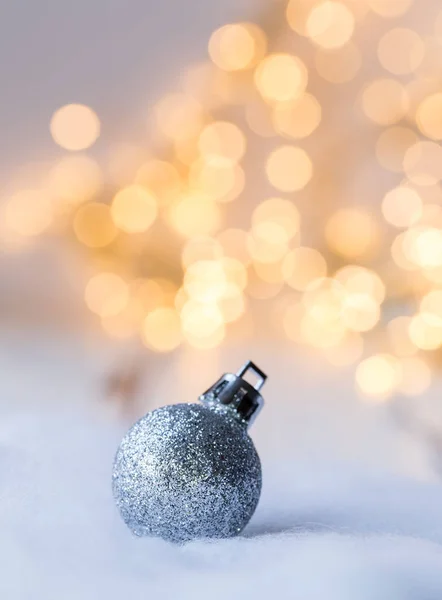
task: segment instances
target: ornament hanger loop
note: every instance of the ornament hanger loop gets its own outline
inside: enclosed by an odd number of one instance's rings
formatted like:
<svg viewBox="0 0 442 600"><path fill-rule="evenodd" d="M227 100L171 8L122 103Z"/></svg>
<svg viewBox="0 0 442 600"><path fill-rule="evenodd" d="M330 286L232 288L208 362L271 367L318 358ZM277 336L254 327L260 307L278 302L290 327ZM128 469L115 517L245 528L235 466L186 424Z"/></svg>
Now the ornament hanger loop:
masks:
<svg viewBox="0 0 442 600"><path fill-rule="evenodd" d="M265 383L267 379L267 375L258 367L251 361L249 361L237 372L236 376L243 378L247 371L252 371L258 376L258 380L253 387L258 391L262 388Z"/></svg>

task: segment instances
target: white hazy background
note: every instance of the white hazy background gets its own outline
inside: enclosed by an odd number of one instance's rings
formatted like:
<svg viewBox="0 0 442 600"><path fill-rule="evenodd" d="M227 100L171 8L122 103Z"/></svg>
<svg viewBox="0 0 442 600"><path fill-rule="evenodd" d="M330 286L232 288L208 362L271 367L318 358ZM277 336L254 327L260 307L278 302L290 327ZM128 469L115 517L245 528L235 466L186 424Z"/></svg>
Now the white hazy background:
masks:
<svg viewBox="0 0 442 600"><path fill-rule="evenodd" d="M390 407L363 403L354 392L351 372L336 372L301 355L293 346L270 340L256 342L253 348L238 345L203 355L187 349L167 358L148 357L142 397L129 415L121 416L118 405L103 396L102 381L110 367L125 359L125 351L86 336L74 338L34 327L23 330L3 324L0 332L0 598L7 600L185 599L390 600L440 600L442 596L442 488L437 475L437 460L420 436L401 428ZM18 0L0 5L0 79L2 86L0 180L6 183L16 166L31 160L49 159L58 152L50 138L47 124L54 110L67 102L84 102L97 110L105 127L97 150L116 140L138 142L146 136L139 119L163 92L172 89L183 68L204 56L209 32L225 22L255 14L265 0L163 0L160 4L138 0L79 0L75 2ZM235 369L251 357L270 375L264 390L267 404L251 432L263 461L264 487L261 506L241 538L214 542L195 542L179 548L158 540L133 538L120 520L111 498L110 477L114 452L130 421L156 406L178 401L191 401L225 370ZM35 286L28 257L0 259L0 295L13 297ZM43 281L46 301L57 299L62 282L62 266ZM440 387L424 398L412 399L425 414L437 415Z"/></svg>

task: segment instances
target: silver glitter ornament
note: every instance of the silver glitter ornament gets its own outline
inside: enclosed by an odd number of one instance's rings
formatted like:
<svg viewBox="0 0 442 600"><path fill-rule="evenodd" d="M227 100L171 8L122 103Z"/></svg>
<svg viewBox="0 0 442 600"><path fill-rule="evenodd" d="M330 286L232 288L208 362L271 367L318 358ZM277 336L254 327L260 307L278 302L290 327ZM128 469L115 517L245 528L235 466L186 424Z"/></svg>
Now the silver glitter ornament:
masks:
<svg viewBox="0 0 442 600"><path fill-rule="evenodd" d="M199 398L201 404L180 404L168 406L152 411L139 420L124 437L116 455L113 468L113 494L123 520L136 535L157 536L174 543L204 538L226 538L239 534L252 517L259 500L262 482L260 459L246 430L264 404L259 391L266 381L266 375L250 361L236 374L226 374ZM258 379L254 387L243 378L248 371L253 371Z"/></svg>

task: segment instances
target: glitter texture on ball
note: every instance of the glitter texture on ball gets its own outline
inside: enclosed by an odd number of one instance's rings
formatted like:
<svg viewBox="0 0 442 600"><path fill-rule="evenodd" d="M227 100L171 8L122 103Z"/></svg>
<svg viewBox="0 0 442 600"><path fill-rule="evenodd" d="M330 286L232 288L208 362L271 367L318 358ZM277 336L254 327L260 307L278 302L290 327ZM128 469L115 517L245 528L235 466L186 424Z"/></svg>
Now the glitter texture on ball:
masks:
<svg viewBox="0 0 442 600"><path fill-rule="evenodd" d="M195 539L226 538L239 534L247 524L255 511L260 496L262 481L260 460L246 429L264 402L258 391L265 381L265 375L250 362L236 375L226 374L200 398L202 404L177 404L157 409L144 416L131 428L123 439L115 457L113 472L113 494L123 519L132 532L139 536L156 536L172 542L184 542ZM240 376L250 369L263 376L255 388Z"/></svg>

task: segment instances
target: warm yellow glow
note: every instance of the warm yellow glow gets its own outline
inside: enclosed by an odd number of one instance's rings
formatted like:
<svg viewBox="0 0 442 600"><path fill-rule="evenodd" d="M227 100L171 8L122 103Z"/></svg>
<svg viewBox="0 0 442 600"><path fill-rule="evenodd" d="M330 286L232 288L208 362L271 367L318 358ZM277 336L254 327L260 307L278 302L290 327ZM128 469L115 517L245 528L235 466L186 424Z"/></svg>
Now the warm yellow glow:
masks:
<svg viewBox="0 0 442 600"><path fill-rule="evenodd" d="M308 80L308 72L303 62L296 56L280 53L269 55L260 63L255 72L255 84L259 92L264 99L269 102L282 102L291 101L297 98L305 91Z"/></svg>
<svg viewBox="0 0 442 600"><path fill-rule="evenodd" d="M73 223L74 232L81 243L92 248L100 248L108 245L117 237L117 230L112 220L109 207L107 205L98 203L91 203L80 207L75 216Z"/></svg>
<svg viewBox="0 0 442 600"><path fill-rule="evenodd" d="M192 264L199 261L206 260L210 261L220 259L223 255L223 248L220 242L208 236L198 236L186 242L182 252L182 263L184 267L188 267Z"/></svg>
<svg viewBox="0 0 442 600"><path fill-rule="evenodd" d="M348 294L363 295L367 295L375 300L377 304L382 304L385 298L386 292L385 286L378 274L371 270L364 267L353 265L347 265L336 272L333 278L343 286Z"/></svg>
<svg viewBox="0 0 442 600"><path fill-rule="evenodd" d="M330 0L326 0L316 5L310 13L306 23L306 33L309 38L318 45L327 49L340 47L344 45L349 41L353 34L355 24L353 14L346 5L340 2Z"/></svg>
<svg viewBox="0 0 442 600"><path fill-rule="evenodd" d="M370 295L362 293L354 293L348 295L344 300L343 304L342 317L345 324L350 330L357 332L364 332L373 329L378 322L380 317L380 311L378 303Z"/></svg>
<svg viewBox="0 0 442 600"><path fill-rule="evenodd" d="M131 283L131 291L132 295L136 300L141 308L143 317L148 313L156 309L165 305L169 299L168 296L168 291L163 284L163 280L147 279L138 279Z"/></svg>
<svg viewBox="0 0 442 600"><path fill-rule="evenodd" d="M387 193L384 198L382 205L382 213L387 222L398 228L405 228L414 225L420 218L422 214L422 200L416 190L412 188L404 186L398 186Z"/></svg>
<svg viewBox="0 0 442 600"><path fill-rule="evenodd" d="M212 35L209 42L209 54L214 64L225 71L237 71L246 69L251 67L265 54L266 46L266 37L261 28L254 24L250 23L237 23L226 25L216 30Z"/></svg>
<svg viewBox="0 0 442 600"><path fill-rule="evenodd" d="M408 149L405 155L403 163L404 170L409 179L415 184L424 186L437 184L442 178L442 149L440 145L434 142L426 141L416 143Z"/></svg>
<svg viewBox="0 0 442 600"><path fill-rule="evenodd" d="M210 235L216 232L219 228L221 224L222 216L221 212L217 204L207 196L196 192L192 192L183 196L181 200L171 206L168 212L169 221L173 228L181 235L189 238L201 235Z"/></svg>
<svg viewBox="0 0 442 600"><path fill-rule="evenodd" d="M320 48L316 49L315 62L316 69L319 75L328 82L338 84L347 82L353 79L360 69L362 62L361 54L358 48L354 43L350 42L341 48L331 50Z"/></svg>
<svg viewBox="0 0 442 600"><path fill-rule="evenodd" d="M224 121L217 121L205 127L199 138L199 150L201 154L207 162L214 161L215 163L233 164L239 162L243 156L246 150L246 140L243 132L238 126L230 122Z"/></svg>
<svg viewBox="0 0 442 600"><path fill-rule="evenodd" d="M209 343L214 335L216 340L221 331L224 337L224 320L221 311L215 304L201 303L195 300L189 300L182 309L181 314L182 328L187 340L190 337L192 345L198 337L201 341L202 347L204 347L204 339L208 337Z"/></svg>
<svg viewBox="0 0 442 600"><path fill-rule="evenodd" d="M248 236L247 245L249 253L253 260L264 264L277 262L283 258L288 251L288 238L285 229L278 223L270 221L265 221L257 224L253 229L252 233Z"/></svg>
<svg viewBox="0 0 442 600"><path fill-rule="evenodd" d="M135 178L135 183L141 185L153 193L161 205L167 205L177 198L182 188L182 182L179 174L173 165L166 161L152 159L141 166L137 171Z"/></svg>
<svg viewBox="0 0 442 600"><path fill-rule="evenodd" d="M347 331L345 325L342 320L342 315L343 303L345 299L345 291L341 285L332 279L326 278L322 278L312 283L304 294L302 301L305 308L305 314L301 323L301 334L306 343L319 348L325 348L339 345L345 337Z"/></svg>
<svg viewBox="0 0 442 600"><path fill-rule="evenodd" d="M157 104L154 110L157 125L160 131L166 136L171 139L186 139L197 132L202 126L204 122L204 116L202 107L197 100L183 93L176 93L168 95Z"/></svg>
<svg viewBox="0 0 442 600"><path fill-rule="evenodd" d="M320 105L316 98L309 93L305 93L292 102L277 103L273 111L273 123L277 132L283 135L297 139L308 137L318 127L321 120L322 110Z"/></svg>
<svg viewBox="0 0 442 600"><path fill-rule="evenodd" d="M252 217L252 231L258 229L264 223L276 223L282 230L281 235L273 242L277 243L284 243L289 241L295 237L299 232L300 226L300 214L294 203L288 200L280 198L270 198L260 203L253 212Z"/></svg>
<svg viewBox="0 0 442 600"><path fill-rule="evenodd" d="M362 361L358 366L356 372L356 382L362 393L373 398L384 399L390 397L400 384L402 379L402 367L400 361L394 356L387 354L377 354Z"/></svg>
<svg viewBox="0 0 442 600"><path fill-rule="evenodd" d="M378 46L378 57L381 64L386 70L395 75L402 75L410 73L416 70L419 66L424 58L425 48L424 44L420 36L413 30L402 28L395 28L386 33L381 39Z"/></svg>
<svg viewBox="0 0 442 600"><path fill-rule="evenodd" d="M442 265L442 230L431 227L415 227L407 231L403 239L403 248L406 258L416 265L426 269L436 268Z"/></svg>
<svg viewBox="0 0 442 600"><path fill-rule="evenodd" d="M433 290L424 296L421 301L420 306L420 311L428 316L432 315L431 316L431 322L438 326L442 327L442 290Z"/></svg>
<svg viewBox="0 0 442 600"><path fill-rule="evenodd" d="M146 346L158 352L170 352L179 346L182 340L181 323L176 310L172 308L162 307L154 310L148 314L144 321L142 329L142 338Z"/></svg>
<svg viewBox="0 0 442 600"><path fill-rule="evenodd" d="M387 335L393 351L397 356L410 356L416 354L417 348L415 344L411 340L409 332L412 318L407 316L399 316L390 321L387 326Z"/></svg>
<svg viewBox="0 0 442 600"><path fill-rule="evenodd" d="M287 146L281 146L272 152L268 158L266 165L266 174L271 184L277 189L284 192L293 192L304 188L313 176L313 166L310 158L306 151L298 147L285 145Z"/></svg>
<svg viewBox="0 0 442 600"><path fill-rule="evenodd" d="M234 258L244 265L248 265L250 262L250 258L247 246L248 235L245 231L240 229L231 228L223 231L216 237L223 249L225 256Z"/></svg>
<svg viewBox="0 0 442 600"><path fill-rule="evenodd" d="M421 395L430 387L432 378L430 369L423 359L416 357L408 357L401 360L402 372L402 381L399 389L401 393L410 396Z"/></svg>
<svg viewBox="0 0 442 600"><path fill-rule="evenodd" d="M245 183L245 175L243 170L239 165L227 163L221 160L209 160L208 162L200 159L193 164L190 170L189 177L189 184L194 188L218 201L227 202L233 201L241 194L244 189Z"/></svg>
<svg viewBox="0 0 442 600"><path fill-rule="evenodd" d="M232 284L228 284L223 295L217 303L223 317L225 323L231 323L236 321L242 317L245 312L246 304L244 296L236 286Z"/></svg>
<svg viewBox="0 0 442 600"><path fill-rule="evenodd" d="M99 273L90 279L85 289L85 302L89 309L101 317L109 317L120 314L126 307L129 300L129 290L125 281L120 277L113 273Z"/></svg>
<svg viewBox="0 0 442 600"><path fill-rule="evenodd" d="M426 97L419 105L416 114L416 122L421 132L428 137L437 140L442 140L442 93L437 93Z"/></svg>
<svg viewBox="0 0 442 600"><path fill-rule="evenodd" d="M317 4L317 0L289 0L286 11L286 15L289 26L297 33L301 35L307 35L306 28L307 22L312 9Z"/></svg>
<svg viewBox="0 0 442 600"><path fill-rule="evenodd" d="M48 191L53 195L56 200L61 200L73 205L82 203L91 199L97 195L102 190L104 183L103 178L103 174L97 162L92 158L82 155L72 155L62 159L51 169L47 183Z"/></svg>
<svg viewBox="0 0 442 600"><path fill-rule="evenodd" d="M367 117L379 125L388 125L396 123L403 118L407 111L408 107L408 98L407 93L403 85L397 81L392 79L377 79L367 85L363 92L362 99L362 108Z"/></svg>
<svg viewBox="0 0 442 600"><path fill-rule="evenodd" d="M42 233L52 224L53 216L53 212L51 200L45 193L35 190L26 190L17 193L8 198L2 208L4 223L7 229L13 230L12 232L21 236L28 237L36 236Z"/></svg>
<svg viewBox="0 0 442 600"><path fill-rule="evenodd" d="M313 281L326 276L327 272L327 267L326 262L322 255L316 249L305 247L299 247L288 253L284 259L282 270L283 276L287 284L293 288L300 291L305 291Z"/></svg>
<svg viewBox="0 0 442 600"><path fill-rule="evenodd" d="M412 4L413 0L368 0L368 3L372 11L376 13L380 16L386 18L393 18L403 14L408 11L408 10Z"/></svg>
<svg viewBox="0 0 442 600"><path fill-rule="evenodd" d="M353 333L347 333L338 345L323 349L323 353L328 362L334 366L339 367L345 367L353 364L359 361L363 353L364 347L364 343L363 339L360 335Z"/></svg>
<svg viewBox="0 0 442 600"><path fill-rule="evenodd" d="M396 236L391 246L391 254L394 261L396 265L400 268L404 270L412 270L416 269L416 265L411 261L410 253L407 249L410 245L409 240L406 244L408 232L404 232Z"/></svg>
<svg viewBox="0 0 442 600"><path fill-rule="evenodd" d="M219 261L201 260L190 265L185 273L183 287L189 298L200 303L216 303L223 295L225 291L227 283L226 277L222 265Z"/></svg>
<svg viewBox="0 0 442 600"><path fill-rule="evenodd" d="M55 142L63 148L68 150L75 151L83 150L93 145L99 137L100 131L100 122L95 112L87 106L79 104L70 104L62 107L56 111L52 117L50 125L50 131Z"/></svg>
<svg viewBox="0 0 442 600"><path fill-rule="evenodd" d="M234 285L238 290L243 291L246 287L248 279L247 271L243 263L236 259L231 257L225 257L220 260L228 285Z"/></svg>
<svg viewBox="0 0 442 600"><path fill-rule="evenodd" d="M378 225L371 214L363 209L353 208L342 208L335 212L326 224L325 234L327 242L330 248L337 253L347 258L356 258L371 255L378 248L379 236Z"/></svg>
<svg viewBox="0 0 442 600"><path fill-rule="evenodd" d="M112 202L111 211L112 218L116 226L127 233L141 233L147 231L156 219L157 213L157 202L155 197L140 185L132 185L123 189L116 194Z"/></svg>
<svg viewBox="0 0 442 600"><path fill-rule="evenodd" d="M405 127L397 126L386 129L380 134L376 146L376 157L381 166L390 171L397 172L403 171L403 162L407 151L411 147L418 141L418 137L413 130Z"/></svg>
<svg viewBox="0 0 442 600"><path fill-rule="evenodd" d="M420 350L434 350L440 348L442 345L442 325L438 317L428 313L419 313L410 321L409 328L409 334L412 341Z"/></svg>

